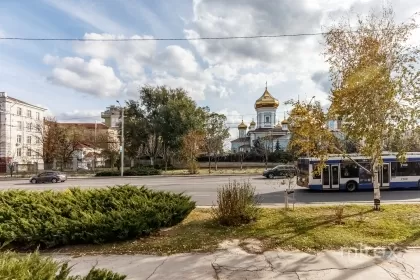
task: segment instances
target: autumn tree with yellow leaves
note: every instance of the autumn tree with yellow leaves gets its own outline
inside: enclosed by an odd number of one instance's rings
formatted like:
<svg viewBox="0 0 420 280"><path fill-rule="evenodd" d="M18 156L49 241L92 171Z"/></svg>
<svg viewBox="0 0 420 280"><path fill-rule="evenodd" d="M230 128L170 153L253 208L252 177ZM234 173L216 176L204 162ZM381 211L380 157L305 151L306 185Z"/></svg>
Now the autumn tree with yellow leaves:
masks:
<svg viewBox="0 0 420 280"><path fill-rule="evenodd" d="M420 51L418 46L412 46L408 44L412 31L419 27L414 20L408 22L396 23L392 7L384 7L379 15L375 10L370 12L368 16L358 16L357 25L351 25L351 18L344 18L339 22L329 27L325 33L325 45L324 54L330 66L329 72L332 85L330 99L331 105L327 113L321 114L320 105L295 104L289 121L301 126L298 130L302 135L293 139L292 145L302 145L303 149L307 149L310 155L325 159L330 150L332 139L326 129L321 129L329 119L343 119L341 131L357 143L361 154L370 158L370 163L367 168L373 182L374 194L374 208L379 211L380 205L380 194L378 172L382 166L381 156L385 149L385 140L391 137L403 138L406 133L417 129L420 113L420 82L419 59ZM399 160L404 161L407 145L399 145L397 151ZM291 127L293 134L293 123Z"/></svg>

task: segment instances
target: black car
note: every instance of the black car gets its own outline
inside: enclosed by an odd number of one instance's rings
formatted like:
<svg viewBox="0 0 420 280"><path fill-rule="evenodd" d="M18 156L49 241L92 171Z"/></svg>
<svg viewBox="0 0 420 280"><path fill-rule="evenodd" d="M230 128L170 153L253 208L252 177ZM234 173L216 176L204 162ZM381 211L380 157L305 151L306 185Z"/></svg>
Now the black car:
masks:
<svg viewBox="0 0 420 280"><path fill-rule="evenodd" d="M263 172L263 176L272 179L276 177L295 177L297 174L297 170L295 166L291 165L279 165L271 169L268 169Z"/></svg>
<svg viewBox="0 0 420 280"><path fill-rule="evenodd" d="M44 172L39 174L35 176L30 179L30 182L34 184L37 183L44 183L49 182L54 183L63 182L67 180L67 178L66 174L63 173L58 171L46 171Z"/></svg>

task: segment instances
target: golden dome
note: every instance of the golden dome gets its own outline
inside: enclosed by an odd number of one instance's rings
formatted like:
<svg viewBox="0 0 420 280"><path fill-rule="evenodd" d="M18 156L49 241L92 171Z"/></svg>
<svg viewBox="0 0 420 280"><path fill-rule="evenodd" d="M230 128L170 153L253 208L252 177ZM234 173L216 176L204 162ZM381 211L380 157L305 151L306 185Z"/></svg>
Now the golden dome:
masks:
<svg viewBox="0 0 420 280"><path fill-rule="evenodd" d="M253 118L250 124L250 126L255 126L256 124L256 122L254 120Z"/></svg>
<svg viewBox="0 0 420 280"><path fill-rule="evenodd" d="M275 127L277 128L281 128L282 126L279 120L277 124Z"/></svg>
<svg viewBox="0 0 420 280"><path fill-rule="evenodd" d="M272 96L268 91L267 88L266 88L263 94L260 98L256 100L255 105L255 109L260 108L278 108L279 104L279 101Z"/></svg>
<svg viewBox="0 0 420 280"><path fill-rule="evenodd" d="M243 122L243 119L242 122L238 125L238 129L247 129L247 125Z"/></svg>
<svg viewBox="0 0 420 280"><path fill-rule="evenodd" d="M289 123L288 122L286 119L285 119L280 123L284 125Z"/></svg>

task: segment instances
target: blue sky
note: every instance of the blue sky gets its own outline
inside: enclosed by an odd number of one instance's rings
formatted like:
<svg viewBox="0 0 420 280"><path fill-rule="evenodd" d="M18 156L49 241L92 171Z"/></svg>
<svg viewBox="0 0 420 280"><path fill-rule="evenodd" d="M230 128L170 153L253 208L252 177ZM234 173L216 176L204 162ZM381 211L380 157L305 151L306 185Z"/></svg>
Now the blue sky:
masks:
<svg viewBox="0 0 420 280"><path fill-rule="evenodd" d="M177 86L184 87L199 104L209 106L212 110L226 114L230 125L234 128L243 118L248 124L255 115L253 103L263 93L266 80L270 92L282 102L292 98L310 98L315 95L319 101L326 103L329 86L328 67L320 53L322 49L322 37L301 37L297 38L221 41L122 42L88 43L64 42L0 41L0 91L6 91L11 96L48 108L51 114L63 121L82 122L100 120L100 112L117 101L137 97L136 89L143 84ZM151 0L0 0L0 37L96 38L167 37L230 36L319 32L323 25L351 10L361 13L365 13L381 4L383 0L294 0L274 1L252 0L177 0L171 1ZM420 2L407 0L391 0L398 20L405 20L420 9ZM281 105L277 112L281 119L289 108ZM412 42L420 42L418 32ZM232 129L232 138L236 136L236 129Z"/></svg>

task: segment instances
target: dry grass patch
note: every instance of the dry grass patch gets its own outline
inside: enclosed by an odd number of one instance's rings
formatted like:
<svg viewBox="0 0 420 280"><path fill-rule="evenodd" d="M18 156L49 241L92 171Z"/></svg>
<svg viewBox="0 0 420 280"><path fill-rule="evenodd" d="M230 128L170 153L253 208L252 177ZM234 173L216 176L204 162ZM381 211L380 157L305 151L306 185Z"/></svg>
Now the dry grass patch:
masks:
<svg viewBox="0 0 420 280"><path fill-rule="evenodd" d="M81 254L133 254L137 253L162 255L189 252L210 252L216 250L222 241L235 239L244 240L250 238L261 241L263 250L275 248L290 249L297 249L307 251L313 251L327 249L335 249L363 244L371 246L386 246L394 243L400 246L420 246L420 224L418 220L420 209L420 205L384 205L382 212L372 212L370 206L345 206L340 214L341 223L337 223L337 207L300 207L292 211L285 211L281 209L261 209L258 220L249 224L236 227L223 227L213 220L211 209L196 209L180 224L174 227L163 230L153 236L136 240L102 245L94 245L63 248L61 252Z"/></svg>

